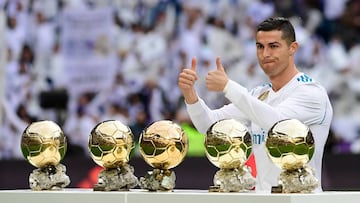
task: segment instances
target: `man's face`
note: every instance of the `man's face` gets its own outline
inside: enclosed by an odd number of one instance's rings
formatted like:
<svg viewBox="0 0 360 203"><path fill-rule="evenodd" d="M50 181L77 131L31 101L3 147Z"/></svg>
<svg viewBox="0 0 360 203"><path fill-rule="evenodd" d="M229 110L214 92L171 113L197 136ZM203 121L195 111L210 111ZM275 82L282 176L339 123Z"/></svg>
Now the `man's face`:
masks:
<svg viewBox="0 0 360 203"><path fill-rule="evenodd" d="M290 59L294 53L292 49L292 43L289 47L286 40L282 39L282 31L276 30L271 31L261 31L257 32L256 37L256 41L257 55L259 63L265 73L270 77L275 77L280 74L288 67L291 60Z"/></svg>

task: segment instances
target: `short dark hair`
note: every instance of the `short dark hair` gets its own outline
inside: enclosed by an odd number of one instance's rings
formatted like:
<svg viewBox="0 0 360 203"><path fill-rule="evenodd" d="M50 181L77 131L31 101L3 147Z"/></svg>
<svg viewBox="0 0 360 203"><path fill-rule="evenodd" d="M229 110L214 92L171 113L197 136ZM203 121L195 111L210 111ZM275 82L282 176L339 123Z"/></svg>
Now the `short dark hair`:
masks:
<svg viewBox="0 0 360 203"><path fill-rule="evenodd" d="M282 17L275 17L273 18L269 18L264 21L257 26L257 32L262 31L270 31L277 30L282 31L282 39L285 39L288 43L289 44L296 41L295 31L293 26L290 21L286 18Z"/></svg>

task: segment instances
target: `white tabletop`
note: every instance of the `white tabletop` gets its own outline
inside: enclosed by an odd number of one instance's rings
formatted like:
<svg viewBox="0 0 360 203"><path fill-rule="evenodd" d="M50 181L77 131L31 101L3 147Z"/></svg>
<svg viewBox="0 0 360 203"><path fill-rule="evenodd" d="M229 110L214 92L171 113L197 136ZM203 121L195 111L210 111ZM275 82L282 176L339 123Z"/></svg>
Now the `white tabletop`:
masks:
<svg viewBox="0 0 360 203"><path fill-rule="evenodd" d="M323 202L330 203L360 203L360 192L350 192L341 191L327 192L312 194L261 194L253 192L241 193L219 193L209 192L206 190L175 190L171 192L149 192L144 190L136 189L124 192L110 192L94 191L91 189L69 189L71 188L58 191L42 191L20 190L0 190L0 197L1 203L65 203L99 203L103 202L120 203L139 203L143 202L152 203L191 203L189 202L199 203L203 202L208 203L246 202L257 203L319 203Z"/></svg>

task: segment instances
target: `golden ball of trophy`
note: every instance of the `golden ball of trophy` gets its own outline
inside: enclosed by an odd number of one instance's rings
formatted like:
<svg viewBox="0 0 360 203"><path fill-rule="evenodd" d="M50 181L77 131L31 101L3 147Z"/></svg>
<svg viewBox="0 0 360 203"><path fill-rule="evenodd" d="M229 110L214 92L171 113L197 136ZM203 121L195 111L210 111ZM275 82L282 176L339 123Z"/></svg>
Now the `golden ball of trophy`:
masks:
<svg viewBox="0 0 360 203"><path fill-rule="evenodd" d="M95 163L105 168L116 168L121 167L128 163L130 159L130 155L135 146L134 143L134 137L132 132L129 127L116 120L108 120L99 123L93 128L90 134L88 145L88 148L91 156Z"/></svg>
<svg viewBox="0 0 360 203"><path fill-rule="evenodd" d="M210 162L219 168L228 169L237 168L245 163L251 154L252 148L251 136L246 127L241 123L233 119L225 119L214 123L208 130L205 139L205 149L206 155Z"/></svg>
<svg viewBox="0 0 360 203"><path fill-rule="evenodd" d="M52 121L37 121L39 122L34 122L27 126L22 135L21 143L21 147L22 153L25 159L34 166L38 168L43 168L49 166L54 166L58 165L60 161L64 158L67 148L67 142L63 132L61 128L57 124Z"/></svg>
<svg viewBox="0 0 360 203"><path fill-rule="evenodd" d="M292 170L304 167L311 159L314 153L315 149L315 142L311 131L308 126L307 126L298 120L294 119L288 119L277 122L269 131L266 140L266 147L267 153L273 163L280 168L284 170Z"/></svg>
<svg viewBox="0 0 360 203"><path fill-rule="evenodd" d="M59 162L64 158L67 148L67 140L61 128L54 122L45 120L31 123L25 129L22 135L21 146L22 153L25 159L31 164L38 168L33 170L29 177L29 185L32 190L59 190L70 184L70 179L66 174L66 167Z"/></svg>
<svg viewBox="0 0 360 203"><path fill-rule="evenodd" d="M139 140L139 145L140 153L147 164L155 168L164 169L170 169L175 167L182 162L188 150L188 139L185 133L181 127L177 124L169 120L162 120L153 123L144 130L141 134Z"/></svg>
<svg viewBox="0 0 360 203"><path fill-rule="evenodd" d="M238 192L243 191L243 192L251 190L255 185L255 178L251 175L251 171L250 167L246 166L245 163L251 154L252 148L252 142L250 133L248 131L247 127L240 122L233 119L223 119L212 124L207 131L204 143L205 145L205 153L209 161L219 169L215 174L213 179L214 185L210 187L209 192Z"/></svg>
<svg viewBox="0 0 360 203"><path fill-rule="evenodd" d="M310 193L318 187L319 183L318 179L314 175L315 171L312 167L308 166L308 163L314 155L315 147L315 142L310 128L300 121L296 119L285 119L274 124L269 131L265 143L267 155L276 166L282 169L279 178L279 184L271 189L272 193Z"/></svg>

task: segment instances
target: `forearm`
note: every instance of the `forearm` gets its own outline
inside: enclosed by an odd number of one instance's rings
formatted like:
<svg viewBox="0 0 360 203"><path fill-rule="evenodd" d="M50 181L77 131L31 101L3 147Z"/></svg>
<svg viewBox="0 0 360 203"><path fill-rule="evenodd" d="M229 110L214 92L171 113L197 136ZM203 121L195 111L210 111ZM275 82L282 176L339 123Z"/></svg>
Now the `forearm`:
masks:
<svg viewBox="0 0 360 203"><path fill-rule="evenodd" d="M209 108L201 98L199 98L198 102L197 102L193 104L187 104L187 110L192 121L194 125L197 129L200 132L205 134L208 128L214 123L222 119L228 119L230 118L235 119L241 122L247 126L249 125L249 121L242 112L237 109L237 107L232 104L226 105L221 108L213 110Z"/></svg>
<svg viewBox="0 0 360 203"><path fill-rule="evenodd" d="M248 119L265 129L269 129L274 123L278 121L282 118L281 113L277 112L275 108L263 102L252 96L248 93L247 89L238 84L233 81L229 81L229 83L224 91L226 97L242 112L246 115Z"/></svg>
<svg viewBox="0 0 360 203"><path fill-rule="evenodd" d="M273 106L258 99L247 92L246 88L230 80L228 87L224 92L226 97L248 118L262 128L267 130L277 122L284 119L291 118L297 119L303 122L307 125L318 123L321 123L326 113L326 93L320 88L315 85L311 85L311 84L299 86L293 89L291 95L283 97L281 102Z"/></svg>
<svg viewBox="0 0 360 203"><path fill-rule="evenodd" d="M198 101L192 104L186 103L187 110L191 120L194 125L199 132L205 134L207 130L214 121L211 119L214 117L209 116L211 111L205 104L203 100L202 99L198 99Z"/></svg>

